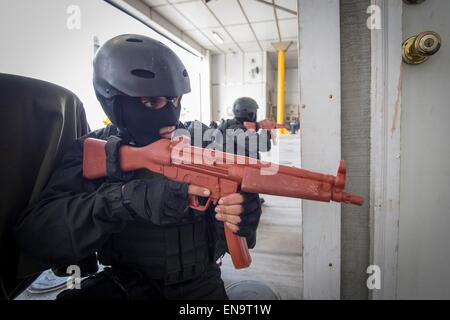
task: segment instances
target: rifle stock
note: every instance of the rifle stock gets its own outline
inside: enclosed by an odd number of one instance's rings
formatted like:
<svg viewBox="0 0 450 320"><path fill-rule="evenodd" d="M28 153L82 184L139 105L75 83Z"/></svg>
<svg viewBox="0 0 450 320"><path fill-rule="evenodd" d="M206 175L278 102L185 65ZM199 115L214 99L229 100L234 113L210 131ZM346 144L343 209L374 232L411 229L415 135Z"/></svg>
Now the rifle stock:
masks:
<svg viewBox="0 0 450 320"><path fill-rule="evenodd" d="M216 204L221 197L240 191L298 198L325 202L334 201L362 205L364 199L359 196L349 194L342 191L345 186L346 174L345 162L341 161L336 176L328 175L297 168L261 162L255 159L222 152L194 147L187 145L185 140L173 141L166 139L161 139L150 145L143 147L121 146L119 152L120 169L126 172L144 168L163 175L172 180L192 184L209 189L211 193L206 205L200 206L196 197L189 197L189 206L194 209L202 211L207 210L210 204ZM105 146L107 141L89 138L84 141L83 164L83 176L87 179L97 179L107 176ZM235 269L246 268L251 264L251 258L248 249L246 239L235 234L224 225L227 244ZM262 174L268 168L276 168L276 172L270 175Z"/></svg>

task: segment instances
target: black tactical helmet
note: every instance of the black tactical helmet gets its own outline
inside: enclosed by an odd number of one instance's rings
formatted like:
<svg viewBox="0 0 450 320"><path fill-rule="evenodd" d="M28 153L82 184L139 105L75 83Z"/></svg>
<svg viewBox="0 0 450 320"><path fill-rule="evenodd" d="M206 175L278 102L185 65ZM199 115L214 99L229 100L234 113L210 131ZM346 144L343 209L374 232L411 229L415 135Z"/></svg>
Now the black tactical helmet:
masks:
<svg viewBox="0 0 450 320"><path fill-rule="evenodd" d="M233 112L235 117L240 120L255 121L256 121L257 110L258 108L257 102L253 99L248 97L241 97L236 100L233 105Z"/></svg>
<svg viewBox="0 0 450 320"><path fill-rule="evenodd" d="M191 91L189 76L182 62L172 50L162 43L146 36L131 34L127 34L114 37L106 42L98 51L93 62L93 82L95 91L105 112L114 124L115 118L112 103L107 103L116 96L143 97L157 97L161 96L170 97L180 96Z"/></svg>

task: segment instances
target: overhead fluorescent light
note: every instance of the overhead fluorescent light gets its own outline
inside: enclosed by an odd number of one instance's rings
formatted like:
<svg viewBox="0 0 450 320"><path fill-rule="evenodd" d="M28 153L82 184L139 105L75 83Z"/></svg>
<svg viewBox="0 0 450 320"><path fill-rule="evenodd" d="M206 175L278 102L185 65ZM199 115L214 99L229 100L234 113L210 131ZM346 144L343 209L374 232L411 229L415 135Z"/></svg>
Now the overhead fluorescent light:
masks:
<svg viewBox="0 0 450 320"><path fill-rule="evenodd" d="M224 43L224 41L222 37L216 32L212 32L212 33L214 37L217 42L217 43L222 44Z"/></svg>

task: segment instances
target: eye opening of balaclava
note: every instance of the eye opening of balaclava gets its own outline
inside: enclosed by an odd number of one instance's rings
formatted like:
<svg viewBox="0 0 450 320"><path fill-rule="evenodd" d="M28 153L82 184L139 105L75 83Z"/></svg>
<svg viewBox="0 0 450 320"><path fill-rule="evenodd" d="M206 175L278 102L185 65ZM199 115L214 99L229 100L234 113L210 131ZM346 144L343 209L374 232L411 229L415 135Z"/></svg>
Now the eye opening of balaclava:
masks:
<svg viewBox="0 0 450 320"><path fill-rule="evenodd" d="M161 137L159 132L161 128L171 126L178 126L181 110L181 96L178 102L178 106L174 106L174 104L169 100L166 105L159 109L152 109L145 106L141 101L141 97L116 96L114 99L114 110L117 111L117 125L121 131L126 132L137 146L144 146L152 143L162 138Z"/></svg>

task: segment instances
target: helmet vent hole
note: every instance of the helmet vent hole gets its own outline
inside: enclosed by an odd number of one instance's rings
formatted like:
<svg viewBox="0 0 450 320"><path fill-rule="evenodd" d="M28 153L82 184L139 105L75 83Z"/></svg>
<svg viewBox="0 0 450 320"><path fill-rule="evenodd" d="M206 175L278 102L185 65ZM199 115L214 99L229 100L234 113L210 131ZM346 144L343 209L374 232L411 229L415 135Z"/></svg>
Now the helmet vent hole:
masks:
<svg viewBox="0 0 450 320"><path fill-rule="evenodd" d="M148 79L154 79L156 74L151 71L142 69L135 69L131 71L131 74L138 77Z"/></svg>
<svg viewBox="0 0 450 320"><path fill-rule="evenodd" d="M186 77L188 76L188 74L186 70L183 70L183 76Z"/></svg>
<svg viewBox="0 0 450 320"><path fill-rule="evenodd" d="M125 41L129 42L142 43L143 41L144 40L133 38L129 38Z"/></svg>

